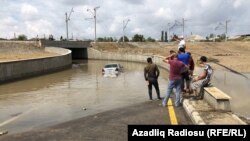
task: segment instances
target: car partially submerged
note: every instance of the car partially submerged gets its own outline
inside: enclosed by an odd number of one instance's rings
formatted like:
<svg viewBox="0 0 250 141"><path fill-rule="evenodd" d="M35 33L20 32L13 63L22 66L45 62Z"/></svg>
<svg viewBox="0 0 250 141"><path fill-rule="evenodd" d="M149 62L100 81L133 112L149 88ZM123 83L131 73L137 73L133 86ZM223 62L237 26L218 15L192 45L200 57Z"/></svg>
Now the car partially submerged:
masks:
<svg viewBox="0 0 250 141"><path fill-rule="evenodd" d="M119 72L121 72L123 67L119 64L117 63L113 63L111 64L107 64L103 67L102 72L104 75L115 75L113 74L118 75Z"/></svg>

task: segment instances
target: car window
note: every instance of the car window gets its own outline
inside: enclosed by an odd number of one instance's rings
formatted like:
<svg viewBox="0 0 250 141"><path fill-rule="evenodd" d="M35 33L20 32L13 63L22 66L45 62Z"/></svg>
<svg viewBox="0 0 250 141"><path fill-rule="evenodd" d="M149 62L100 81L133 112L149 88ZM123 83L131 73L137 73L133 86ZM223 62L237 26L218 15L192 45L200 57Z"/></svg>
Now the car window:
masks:
<svg viewBox="0 0 250 141"><path fill-rule="evenodd" d="M105 68L111 68L113 66L109 64L110 65L105 65Z"/></svg>
<svg viewBox="0 0 250 141"><path fill-rule="evenodd" d="M107 66L106 64L104 68L117 68L118 66L118 64L108 64Z"/></svg>

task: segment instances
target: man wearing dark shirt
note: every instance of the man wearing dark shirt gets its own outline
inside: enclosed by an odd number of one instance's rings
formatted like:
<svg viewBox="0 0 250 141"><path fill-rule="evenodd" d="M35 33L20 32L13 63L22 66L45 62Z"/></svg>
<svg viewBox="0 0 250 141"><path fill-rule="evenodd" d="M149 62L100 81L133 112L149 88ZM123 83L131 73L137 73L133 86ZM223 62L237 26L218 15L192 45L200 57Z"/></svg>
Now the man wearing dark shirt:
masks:
<svg viewBox="0 0 250 141"><path fill-rule="evenodd" d="M160 72L157 66L157 65L152 62L152 58L148 57L150 58L147 58L148 65L144 68L144 74L145 80L146 80L148 85L148 89L149 99L152 100L152 85L154 86L157 94L157 98L160 100L161 99L160 94L158 82L158 78L160 74Z"/></svg>

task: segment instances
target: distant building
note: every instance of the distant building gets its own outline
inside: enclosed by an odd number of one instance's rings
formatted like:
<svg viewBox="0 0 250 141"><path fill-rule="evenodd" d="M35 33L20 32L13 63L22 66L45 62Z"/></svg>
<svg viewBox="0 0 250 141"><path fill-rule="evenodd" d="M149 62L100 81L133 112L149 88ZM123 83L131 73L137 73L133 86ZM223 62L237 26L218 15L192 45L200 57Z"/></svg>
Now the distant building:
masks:
<svg viewBox="0 0 250 141"><path fill-rule="evenodd" d="M189 42L197 42L206 40L206 38L199 35L192 35L188 36L185 40Z"/></svg>
<svg viewBox="0 0 250 141"><path fill-rule="evenodd" d="M229 37L228 40L233 41L250 41L250 34L245 34L243 35L238 35Z"/></svg>

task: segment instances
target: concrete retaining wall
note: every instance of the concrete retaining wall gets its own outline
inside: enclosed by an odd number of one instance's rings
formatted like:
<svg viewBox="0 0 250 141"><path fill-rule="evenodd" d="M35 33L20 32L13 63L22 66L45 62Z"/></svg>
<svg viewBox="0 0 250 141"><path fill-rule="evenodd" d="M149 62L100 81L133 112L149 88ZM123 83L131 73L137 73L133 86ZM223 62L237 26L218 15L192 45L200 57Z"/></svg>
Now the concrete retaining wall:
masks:
<svg viewBox="0 0 250 141"><path fill-rule="evenodd" d="M126 61L139 62L143 63L147 63L146 61L148 57L152 57L154 63L164 68L169 70L169 65L163 62L163 56L154 55L136 54L119 53L105 52L104 51L102 52L92 48L88 48L88 58L91 59L109 60Z"/></svg>
<svg viewBox="0 0 250 141"><path fill-rule="evenodd" d="M50 47L50 46L54 47L69 48L88 48L90 45L90 41L57 41L45 40L41 40L42 47L43 46Z"/></svg>
<svg viewBox="0 0 250 141"><path fill-rule="evenodd" d="M13 61L4 62L0 63L0 83L14 80L28 77L38 75L44 74L46 73L55 71L66 68L71 66L72 60L71 55L71 51L67 49L57 48L51 47L49 48L45 48L45 51L50 52L56 53L59 55L57 56L44 58L32 59L23 60Z"/></svg>

